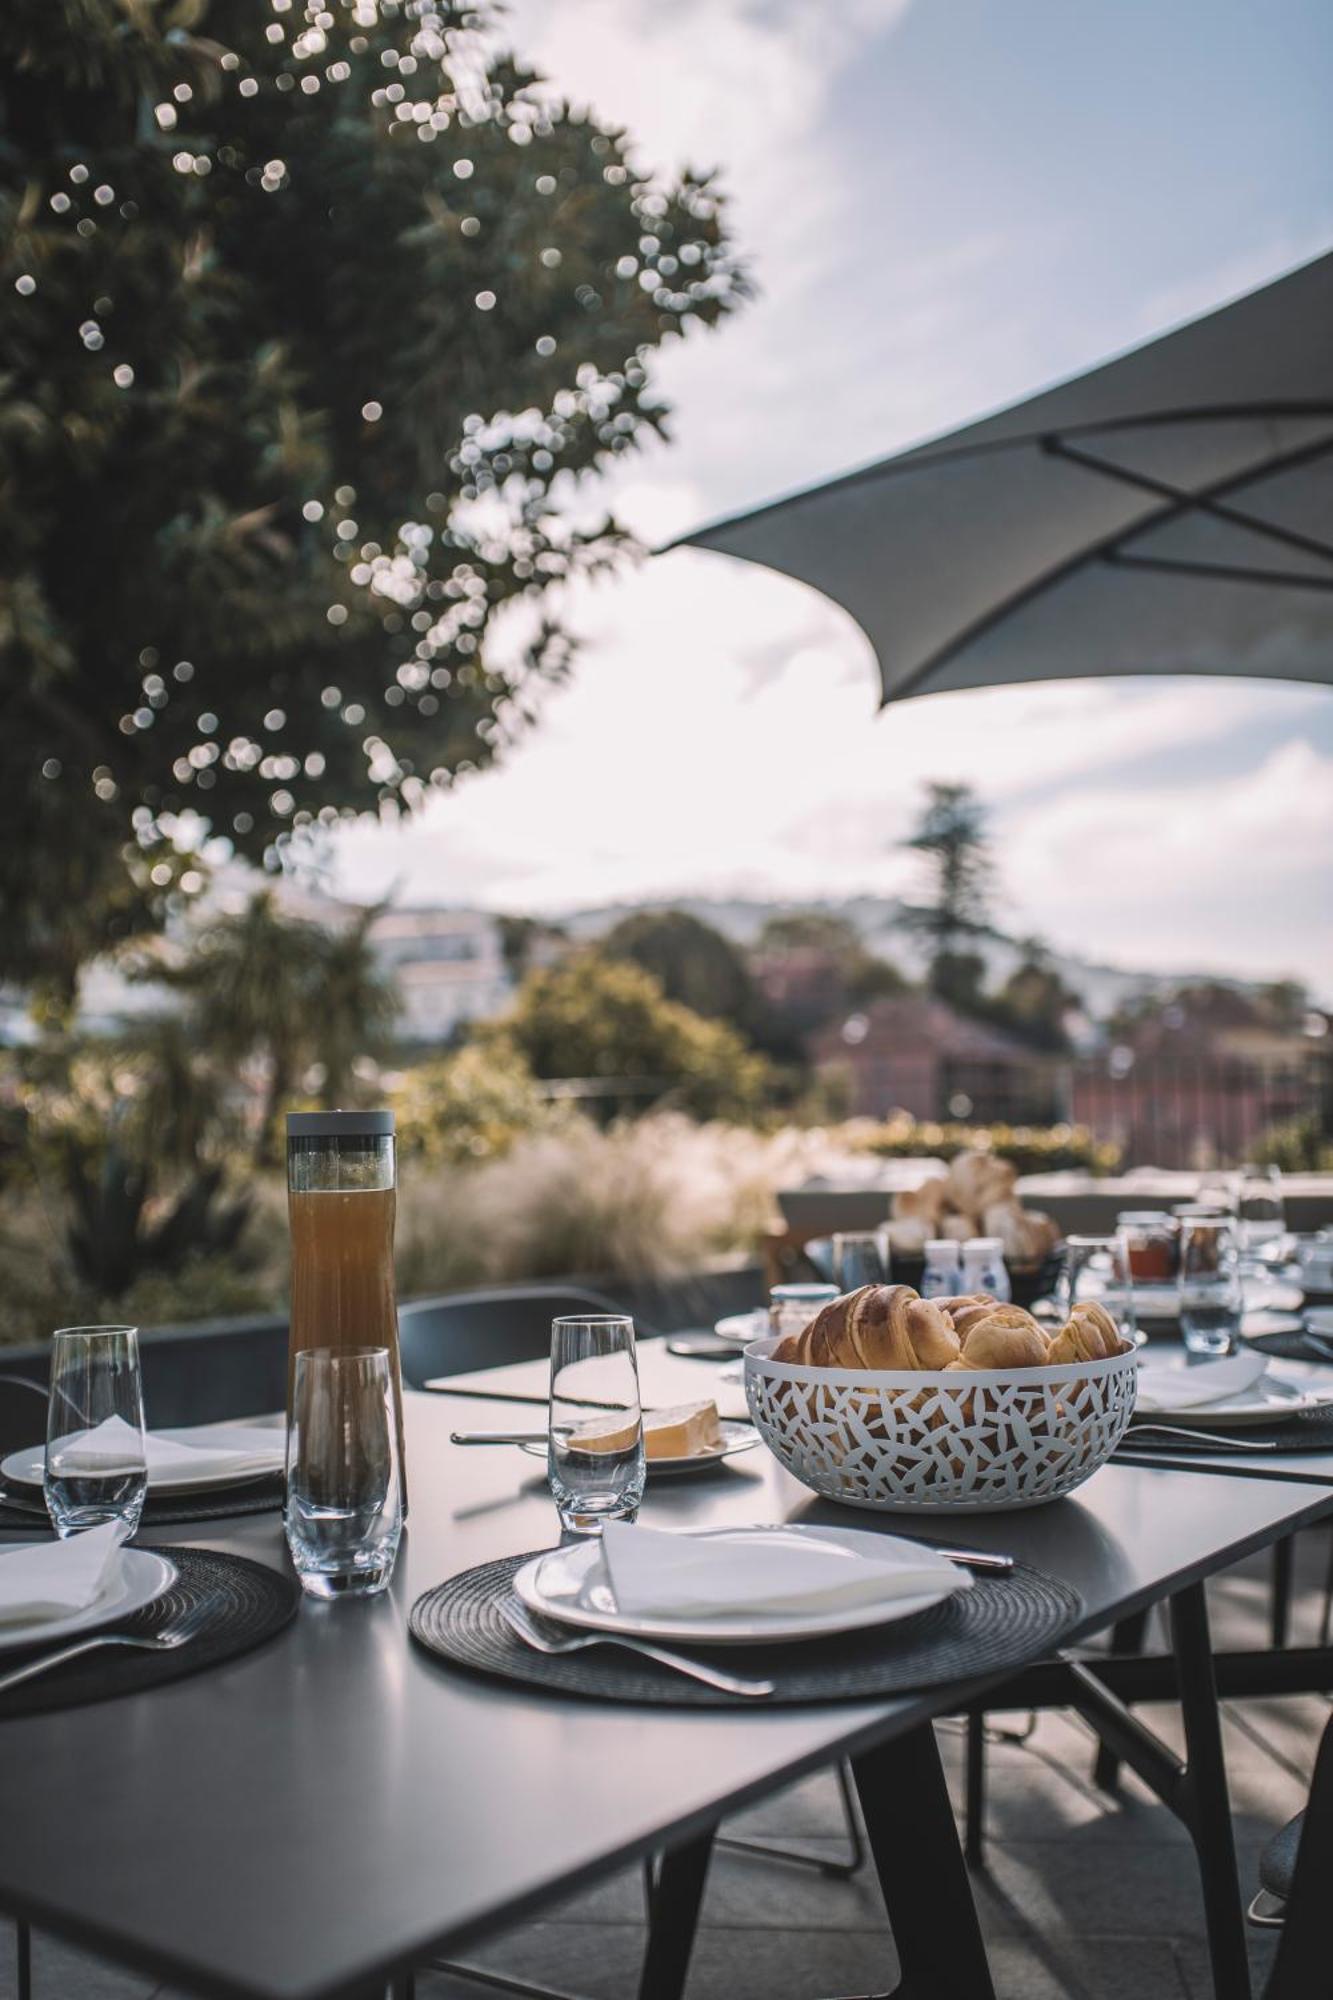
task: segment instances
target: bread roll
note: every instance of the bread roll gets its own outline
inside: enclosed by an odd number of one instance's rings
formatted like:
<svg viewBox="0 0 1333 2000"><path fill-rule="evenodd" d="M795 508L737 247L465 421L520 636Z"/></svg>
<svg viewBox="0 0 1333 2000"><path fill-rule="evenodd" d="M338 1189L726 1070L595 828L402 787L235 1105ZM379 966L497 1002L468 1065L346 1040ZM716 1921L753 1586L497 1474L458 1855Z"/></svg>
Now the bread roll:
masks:
<svg viewBox="0 0 1333 2000"><path fill-rule="evenodd" d="M933 1227L920 1217L894 1218L886 1225L886 1232L891 1254L909 1257L923 1255L926 1244L933 1234Z"/></svg>
<svg viewBox="0 0 1333 2000"><path fill-rule="evenodd" d="M971 1367L1007 1369L1047 1365L1048 1358L1048 1338L1034 1319L1022 1309L1009 1305L999 1305L978 1320L972 1321L963 1341L962 1360Z"/></svg>
<svg viewBox="0 0 1333 2000"><path fill-rule="evenodd" d="M1073 1304L1069 1319L1054 1338L1050 1348L1051 1363L1092 1361L1120 1354L1125 1348L1113 1317L1097 1302L1082 1302Z"/></svg>
<svg viewBox="0 0 1333 2000"><path fill-rule="evenodd" d="M1025 1210L1015 1198L989 1204L983 1212L983 1234L999 1239L1006 1261L1012 1265L1031 1265L1040 1262L1059 1239L1058 1227L1051 1218L1037 1211Z"/></svg>
<svg viewBox="0 0 1333 2000"><path fill-rule="evenodd" d="M1011 1198L1017 1179L1016 1170L1011 1164L987 1152L969 1151L957 1155L949 1168L948 1184L953 1206L974 1220L979 1220L988 1206Z"/></svg>
<svg viewBox="0 0 1333 2000"><path fill-rule="evenodd" d="M923 1221L932 1228L950 1205L949 1184L946 1175L933 1175L914 1189L898 1191L893 1197L892 1210L895 1219Z"/></svg>

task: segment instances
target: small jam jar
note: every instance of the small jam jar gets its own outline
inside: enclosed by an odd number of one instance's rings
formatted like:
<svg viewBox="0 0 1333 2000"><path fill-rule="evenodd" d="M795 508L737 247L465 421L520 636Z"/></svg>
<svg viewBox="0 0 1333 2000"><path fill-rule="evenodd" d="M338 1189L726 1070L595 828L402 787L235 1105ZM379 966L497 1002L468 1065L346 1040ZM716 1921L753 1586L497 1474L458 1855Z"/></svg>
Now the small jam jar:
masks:
<svg viewBox="0 0 1333 2000"><path fill-rule="evenodd" d="M821 1283L802 1283L773 1286L770 1295L769 1315L772 1334L779 1336L801 1333L825 1305L840 1295L835 1285Z"/></svg>
<svg viewBox="0 0 1333 2000"><path fill-rule="evenodd" d="M1178 1267L1179 1223L1175 1217L1163 1211L1122 1212L1117 1218L1116 1231L1125 1237L1132 1283L1154 1285L1175 1283Z"/></svg>

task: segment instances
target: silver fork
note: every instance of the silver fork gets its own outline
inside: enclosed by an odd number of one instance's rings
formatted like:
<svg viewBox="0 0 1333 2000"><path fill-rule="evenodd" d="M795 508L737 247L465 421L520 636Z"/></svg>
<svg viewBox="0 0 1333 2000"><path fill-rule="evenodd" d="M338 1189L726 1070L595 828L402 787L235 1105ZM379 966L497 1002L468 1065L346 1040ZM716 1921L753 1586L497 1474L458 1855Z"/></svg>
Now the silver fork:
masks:
<svg viewBox="0 0 1333 2000"><path fill-rule="evenodd" d="M575 1634L555 1632L534 1617L517 1600L501 1601L497 1608L517 1636L536 1651L553 1656L579 1651L599 1645L613 1645L645 1657L721 1691L740 1696L762 1698L774 1693L774 1683L768 1680L742 1678L640 1640L609 1633Z"/></svg>
<svg viewBox="0 0 1333 2000"><path fill-rule="evenodd" d="M1253 1440L1248 1442L1222 1433L1213 1433L1202 1429L1158 1423L1136 1422L1128 1430L1122 1442L1126 1447L1132 1449L1134 1438L1147 1434L1163 1437L1185 1439L1211 1449L1228 1450L1243 1452L1275 1451L1279 1448L1275 1440Z"/></svg>
<svg viewBox="0 0 1333 2000"><path fill-rule="evenodd" d="M148 1651L173 1651L194 1637L215 1605L217 1596L216 1592L186 1610L155 1634L140 1636L126 1633L98 1632L69 1646L61 1648L0 1677L0 1693L98 1648L117 1645Z"/></svg>

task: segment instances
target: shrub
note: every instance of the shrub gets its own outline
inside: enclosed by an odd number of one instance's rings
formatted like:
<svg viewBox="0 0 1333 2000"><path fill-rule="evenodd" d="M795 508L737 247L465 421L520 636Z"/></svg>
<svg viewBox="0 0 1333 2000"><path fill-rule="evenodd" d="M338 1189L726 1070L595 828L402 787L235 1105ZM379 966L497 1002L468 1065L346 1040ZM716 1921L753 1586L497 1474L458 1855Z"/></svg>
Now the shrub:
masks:
<svg viewBox="0 0 1333 2000"><path fill-rule="evenodd" d="M395 1114L400 1154L404 1160L460 1163L504 1156L520 1137L543 1128L555 1115L517 1051L500 1041L489 1045L469 1044L454 1054L422 1064L405 1073L389 1094Z"/></svg>
<svg viewBox="0 0 1333 2000"><path fill-rule="evenodd" d="M847 1137L861 1149L886 1158L928 1156L948 1160L964 1150L988 1150L1013 1163L1022 1174L1082 1168L1100 1174L1114 1173L1120 1162L1120 1149L1111 1142L1098 1139L1087 1127L1062 1124L1045 1127L1010 1126L1005 1124L982 1126L916 1120L906 1113L894 1113L885 1123Z"/></svg>
<svg viewBox="0 0 1333 2000"><path fill-rule="evenodd" d="M1302 1117L1271 1127L1254 1148L1254 1158L1259 1164L1276 1166L1285 1173L1307 1173L1333 1171L1333 1139L1313 1112Z"/></svg>

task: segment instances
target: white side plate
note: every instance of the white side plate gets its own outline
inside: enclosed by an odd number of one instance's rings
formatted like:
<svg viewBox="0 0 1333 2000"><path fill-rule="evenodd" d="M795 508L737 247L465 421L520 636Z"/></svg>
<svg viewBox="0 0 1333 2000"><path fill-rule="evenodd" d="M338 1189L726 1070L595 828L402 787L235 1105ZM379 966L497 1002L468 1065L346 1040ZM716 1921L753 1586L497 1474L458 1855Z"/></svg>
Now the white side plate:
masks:
<svg viewBox="0 0 1333 2000"><path fill-rule="evenodd" d="M148 1470L148 1490L154 1494L162 1495L202 1493L239 1486L280 1475L284 1467L278 1461L272 1467L237 1471L220 1466L188 1477L165 1477L161 1471ZM13 1453L0 1462L0 1475L17 1485L42 1488L44 1478L45 1446L38 1444ZM187 1429L165 1429L157 1435L185 1444L207 1442L207 1432Z"/></svg>
<svg viewBox="0 0 1333 2000"><path fill-rule="evenodd" d="M714 1331L718 1338L731 1342L740 1350L752 1340L763 1337L773 1331L767 1310L755 1309L749 1312L725 1316L715 1323Z"/></svg>
<svg viewBox="0 0 1333 2000"><path fill-rule="evenodd" d="M645 1459L648 1477L687 1475L705 1470L732 1456L751 1450L762 1441L749 1422L722 1419L720 1423L722 1443L704 1448L699 1452L679 1457ZM546 1461L547 1445L540 1441L525 1442L520 1448L528 1455Z"/></svg>
<svg viewBox="0 0 1333 2000"><path fill-rule="evenodd" d="M973 1580L941 1556L939 1587L916 1596L840 1607L834 1610L710 1617L631 1618L619 1613L603 1564L600 1539L593 1539L535 1557L515 1574L512 1586L522 1602L536 1614L588 1630L707 1646L785 1643L887 1625L930 1608ZM757 1535L811 1537L881 1561L898 1539L871 1531L794 1525L722 1529L707 1532L735 1540ZM911 1546L913 1560L927 1559L920 1544Z"/></svg>
<svg viewBox="0 0 1333 2000"><path fill-rule="evenodd" d="M1216 1403L1173 1410L1137 1408L1131 1422L1164 1423L1187 1428L1235 1428L1271 1424L1302 1411L1333 1411L1333 1391L1305 1386L1302 1381L1287 1380L1269 1373L1252 1389Z"/></svg>
<svg viewBox="0 0 1333 2000"><path fill-rule="evenodd" d="M174 1584L177 1569L170 1561L150 1551L131 1549L123 1551L121 1563L112 1585L91 1606L67 1616L34 1620L27 1623L0 1623L0 1652L57 1642L119 1622L151 1603ZM0 1550L0 1564L6 1551Z"/></svg>

